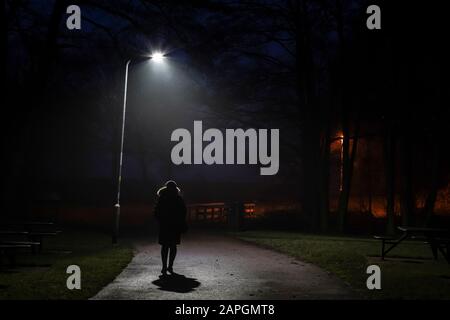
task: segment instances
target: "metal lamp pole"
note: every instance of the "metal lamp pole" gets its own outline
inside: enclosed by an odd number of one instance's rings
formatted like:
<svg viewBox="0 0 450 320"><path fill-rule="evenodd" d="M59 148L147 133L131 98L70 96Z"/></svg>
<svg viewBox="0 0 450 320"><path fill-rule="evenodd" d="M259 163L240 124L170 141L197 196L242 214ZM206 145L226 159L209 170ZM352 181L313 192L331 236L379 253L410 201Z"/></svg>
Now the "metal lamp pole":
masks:
<svg viewBox="0 0 450 320"><path fill-rule="evenodd" d="M129 59L126 63L125 70L124 93L122 119L121 134L120 149L119 162L117 184L117 196L116 203L114 206L114 222L112 238L112 243L115 244L117 243L119 230L120 216L120 198L121 192L122 170L123 159L124 139L124 134L126 114L127 95L128 75L129 66L133 59ZM163 53L155 52L148 58L153 60L158 63L163 61L165 57Z"/></svg>
<svg viewBox="0 0 450 320"><path fill-rule="evenodd" d="M127 93L128 75L128 71L130 62L131 64L131 59L127 61L125 69L124 94L122 117L120 148L119 161L117 187L117 196L116 203L114 206L114 223L112 239L112 243L115 244L117 243L118 234L120 218L120 194L121 190L122 170L123 156L124 138L124 134L126 114Z"/></svg>

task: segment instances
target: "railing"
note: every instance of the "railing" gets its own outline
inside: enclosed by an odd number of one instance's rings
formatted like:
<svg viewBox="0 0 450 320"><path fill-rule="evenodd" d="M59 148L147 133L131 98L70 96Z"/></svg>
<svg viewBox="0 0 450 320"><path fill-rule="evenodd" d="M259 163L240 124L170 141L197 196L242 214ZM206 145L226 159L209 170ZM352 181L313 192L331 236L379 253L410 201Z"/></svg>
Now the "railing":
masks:
<svg viewBox="0 0 450 320"><path fill-rule="evenodd" d="M207 221L210 222L220 222L224 223L227 222L230 209L228 205L222 202L216 203L202 203L192 204L188 205L188 221L193 222Z"/></svg>
<svg viewBox="0 0 450 320"><path fill-rule="evenodd" d="M221 223L225 223L230 222L231 216L251 219L255 217L256 208L256 204L248 202L239 204L233 203L217 202L212 203L197 203L188 205L188 213L187 217L189 222L204 222Z"/></svg>

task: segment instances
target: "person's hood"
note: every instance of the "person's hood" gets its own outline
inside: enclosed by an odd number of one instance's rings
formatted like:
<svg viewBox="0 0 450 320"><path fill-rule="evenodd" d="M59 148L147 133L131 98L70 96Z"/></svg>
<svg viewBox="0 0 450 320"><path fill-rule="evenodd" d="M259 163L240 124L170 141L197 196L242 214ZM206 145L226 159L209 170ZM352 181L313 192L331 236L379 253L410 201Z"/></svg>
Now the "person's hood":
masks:
<svg viewBox="0 0 450 320"><path fill-rule="evenodd" d="M160 196L161 192L162 192L167 189L169 189L165 186L161 187L159 190L158 188L157 195L158 196ZM178 192L179 195L181 193L181 189L178 187L176 187L176 188Z"/></svg>

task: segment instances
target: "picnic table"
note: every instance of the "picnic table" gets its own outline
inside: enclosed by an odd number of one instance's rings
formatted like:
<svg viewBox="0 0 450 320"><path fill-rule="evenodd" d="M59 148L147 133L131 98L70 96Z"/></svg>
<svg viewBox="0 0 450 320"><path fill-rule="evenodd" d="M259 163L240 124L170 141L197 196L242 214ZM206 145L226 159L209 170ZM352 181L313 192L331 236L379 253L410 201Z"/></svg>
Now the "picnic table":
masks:
<svg viewBox="0 0 450 320"><path fill-rule="evenodd" d="M36 252L36 248L41 248L41 242L35 241L31 241L30 236L32 235L27 231L4 230L0 230L0 249L7 249L11 251L15 248L19 249L24 248L31 248L34 254ZM4 251L1 252L4 253Z"/></svg>
<svg viewBox="0 0 450 320"><path fill-rule="evenodd" d="M27 244L30 244L34 253L37 246L39 252L41 252L43 247L43 243L44 237L49 237L58 235L61 231L56 229L56 225L52 222L32 222L11 222L2 226L10 228L13 226L19 226L20 230L9 229L0 231L0 237L2 240L0 242L5 243L5 238L12 236L24 236L28 239ZM11 241L8 241L8 245L12 243ZM20 243L24 244L25 242Z"/></svg>
<svg viewBox="0 0 450 320"><path fill-rule="evenodd" d="M2 264L2 256L4 255L8 257L10 261L11 265L15 265L15 254L18 249L27 248L31 248L32 245L23 243L24 244L12 243L0 243L0 267Z"/></svg>
<svg viewBox="0 0 450 320"><path fill-rule="evenodd" d="M3 227L14 227L12 226L19 227L25 230L26 231L30 231L36 229L40 229L44 228L46 229L55 227L55 223L51 222L30 221L26 221L24 222L9 222L5 224L2 224Z"/></svg>
<svg viewBox="0 0 450 320"><path fill-rule="evenodd" d="M382 241L381 259L384 259L387 254L405 240L422 240L430 246L434 259L438 259L438 250L442 254L450 265L450 259L449 255L450 249L450 240L449 233L450 235L449 229L422 227L399 226L398 228L403 234L398 238L383 236L375 236L374 238ZM391 245L387 248L386 250L386 245Z"/></svg>
<svg viewBox="0 0 450 320"><path fill-rule="evenodd" d="M23 222L11 222L0 224L0 266L2 266L2 257L4 256L8 257L12 265L15 265L15 256L24 249L31 248L32 253L41 252L43 248L43 242L45 237L55 236L62 231L56 230L56 225L52 222L40 222L27 221Z"/></svg>
<svg viewBox="0 0 450 320"><path fill-rule="evenodd" d="M0 236L14 236L21 235L26 236L30 233L26 231L22 231L6 230L0 230Z"/></svg>

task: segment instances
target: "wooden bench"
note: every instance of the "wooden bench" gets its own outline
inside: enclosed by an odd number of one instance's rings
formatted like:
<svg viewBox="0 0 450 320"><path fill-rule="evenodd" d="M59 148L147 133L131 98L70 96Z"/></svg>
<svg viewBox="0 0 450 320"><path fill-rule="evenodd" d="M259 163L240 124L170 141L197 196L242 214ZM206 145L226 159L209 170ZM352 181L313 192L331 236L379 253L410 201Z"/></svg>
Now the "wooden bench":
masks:
<svg viewBox="0 0 450 320"><path fill-rule="evenodd" d="M16 259L15 259L17 252L21 249L31 248L32 244L14 244L0 243L0 267L2 264L2 256L6 256L9 260L11 265L15 266L16 262Z"/></svg>
<svg viewBox="0 0 450 320"><path fill-rule="evenodd" d="M2 224L0 227L0 264L3 256L6 256L10 261L12 265L15 265L15 256L23 249L30 249L34 253L42 251L44 238L58 235L61 231L57 230L55 224L51 222L17 222L13 223Z"/></svg>
<svg viewBox="0 0 450 320"><path fill-rule="evenodd" d="M0 230L0 237L9 236L27 236L29 233L25 231L21 231L7 230Z"/></svg>
<svg viewBox="0 0 450 320"><path fill-rule="evenodd" d="M392 250L392 247L390 247L387 251L385 250L386 244L390 244L393 245L397 243L399 239L393 237L387 236L374 236L373 238L382 242L381 253L381 259L384 260L386 254L391 250Z"/></svg>
<svg viewBox="0 0 450 320"><path fill-rule="evenodd" d="M23 245L30 246L30 249L31 247L33 253L36 252L35 248L38 248L41 244L40 242L24 241L16 241L2 240L4 241L0 241L0 244L3 245Z"/></svg>
<svg viewBox="0 0 450 320"><path fill-rule="evenodd" d="M3 245L3 249L8 248L8 250L12 250L17 246L16 248L23 248L20 246L26 246L26 248L31 248L33 253L35 253L37 248L39 248L40 243L33 241L29 241L29 233L25 231L5 230L0 230L0 244Z"/></svg>
<svg viewBox="0 0 450 320"><path fill-rule="evenodd" d="M62 231L56 229L56 225L52 222L10 222L2 226L8 230L1 232L0 230L0 239L6 236L22 235L26 236L26 240L31 243L39 243L39 246L32 245L33 252L36 252L36 247L40 253L43 249L43 243L45 237L50 237L55 236L62 232ZM19 228L21 230L12 230L15 228Z"/></svg>
<svg viewBox="0 0 450 320"><path fill-rule="evenodd" d="M450 241L449 230L445 229L422 227L415 227L401 226L397 228L402 231L402 235L398 238L387 236L374 236L374 239L381 241L382 245L381 252L381 259L384 260L387 253L389 252L405 240L407 239L417 241L421 241L430 246L434 259L438 259L438 253L440 251L450 265L449 251ZM386 245L390 246L386 249Z"/></svg>
<svg viewBox="0 0 450 320"><path fill-rule="evenodd" d="M450 265L450 238L434 238L436 247L441 253L445 258Z"/></svg>
<svg viewBox="0 0 450 320"><path fill-rule="evenodd" d="M38 250L40 252L42 251L43 247L43 243L44 237L49 237L58 235L61 231L56 231L54 232L30 232L28 235L29 242L30 241L39 243Z"/></svg>

